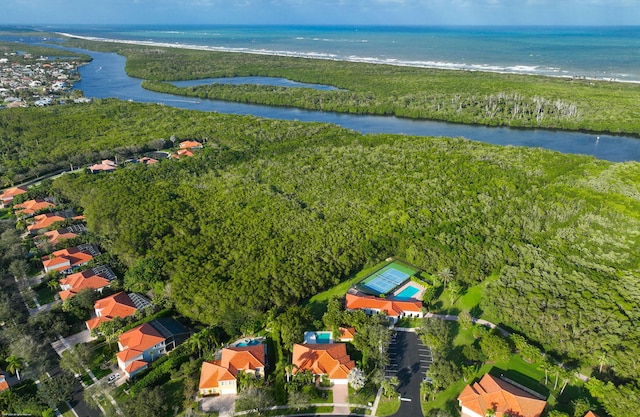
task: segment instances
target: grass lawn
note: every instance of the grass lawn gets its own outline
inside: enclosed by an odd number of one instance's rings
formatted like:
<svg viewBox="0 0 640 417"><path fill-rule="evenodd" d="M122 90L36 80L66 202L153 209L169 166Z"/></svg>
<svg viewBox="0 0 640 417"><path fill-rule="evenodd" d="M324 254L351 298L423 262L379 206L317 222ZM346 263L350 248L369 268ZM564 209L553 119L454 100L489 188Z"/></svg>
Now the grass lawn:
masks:
<svg viewBox="0 0 640 417"><path fill-rule="evenodd" d="M387 399L386 397L382 396L375 415L383 417L386 416L390 416L396 413L399 409L400 405L400 401L398 395Z"/></svg>
<svg viewBox="0 0 640 417"><path fill-rule="evenodd" d="M90 349L92 349L90 361L87 365L96 377L96 378L100 379L106 376L112 372L110 368L102 365L113 359L117 351L117 346L115 343L111 346L105 342L97 340L90 343Z"/></svg>
<svg viewBox="0 0 640 417"><path fill-rule="evenodd" d="M35 290L36 297L41 306L42 305L49 304L55 300L55 296L57 293L57 291L50 288L46 285L44 285L39 288Z"/></svg>
<svg viewBox="0 0 640 417"><path fill-rule="evenodd" d="M396 327L407 328L417 328L421 326L424 319L420 318L401 318L396 325Z"/></svg>

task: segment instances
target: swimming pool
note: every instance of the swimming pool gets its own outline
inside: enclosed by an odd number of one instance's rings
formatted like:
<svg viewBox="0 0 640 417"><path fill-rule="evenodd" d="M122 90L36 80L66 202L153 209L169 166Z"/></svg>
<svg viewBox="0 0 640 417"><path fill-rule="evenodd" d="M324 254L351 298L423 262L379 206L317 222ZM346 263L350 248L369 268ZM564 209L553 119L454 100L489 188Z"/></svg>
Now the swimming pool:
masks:
<svg viewBox="0 0 640 417"><path fill-rule="evenodd" d="M393 297L397 300L399 300L404 301L412 299L420 290L417 288L413 286L408 286L400 292Z"/></svg>
<svg viewBox="0 0 640 417"><path fill-rule="evenodd" d="M304 344L328 344L333 343L333 339L332 332L328 331L320 331L318 332L310 331L304 333Z"/></svg>
<svg viewBox="0 0 640 417"><path fill-rule="evenodd" d="M261 343L261 341L257 339L253 339L247 342L243 342L237 343L236 347L242 347L253 346Z"/></svg>

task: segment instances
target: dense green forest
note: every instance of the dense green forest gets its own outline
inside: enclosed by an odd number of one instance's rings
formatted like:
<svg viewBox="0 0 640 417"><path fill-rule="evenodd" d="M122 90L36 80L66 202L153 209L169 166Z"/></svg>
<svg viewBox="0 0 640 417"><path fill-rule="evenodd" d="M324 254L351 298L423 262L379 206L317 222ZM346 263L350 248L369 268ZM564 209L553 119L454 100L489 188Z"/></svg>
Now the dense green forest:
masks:
<svg viewBox="0 0 640 417"><path fill-rule="evenodd" d="M351 113L387 115L490 125L552 128L635 134L640 135L640 85L579 79L464 71L443 70L299 58L103 43L70 39L67 44L94 50L116 51L127 57L126 70L129 75L151 81L143 83L146 89L196 97ZM179 80L236 76L260 76L283 77L295 81L336 86L339 91L321 91L312 89L249 85L238 86L220 85L180 88L159 81Z"/></svg>
<svg viewBox="0 0 640 417"><path fill-rule="evenodd" d="M110 102L75 110L100 122L98 129L108 132L126 124L163 118L153 130L149 128L128 139L132 144L171 134L206 140L207 148L194 158L177 162L167 161L151 167L136 166L107 175L66 175L54 183L59 192L84 207L90 230L105 237L109 252L121 257L131 268L124 284L136 289L163 288L171 293L179 311L196 320L223 326L231 333L248 316L259 316L272 306L287 306L334 284L364 264L391 255L399 255L431 272L450 266L464 284L471 285L492 277L485 307L487 315L530 335L548 350L595 365L601 352L608 354L618 377L635 379L640 374L636 362L640 335L636 326L639 301L637 276L640 166L636 163L614 164L580 156L564 155L544 150L494 146L457 139L418 138L386 135L362 135L328 125L298 123L173 110L151 105ZM50 153L62 153L72 142L52 139ZM130 119L98 116L106 111L136 114Z"/></svg>

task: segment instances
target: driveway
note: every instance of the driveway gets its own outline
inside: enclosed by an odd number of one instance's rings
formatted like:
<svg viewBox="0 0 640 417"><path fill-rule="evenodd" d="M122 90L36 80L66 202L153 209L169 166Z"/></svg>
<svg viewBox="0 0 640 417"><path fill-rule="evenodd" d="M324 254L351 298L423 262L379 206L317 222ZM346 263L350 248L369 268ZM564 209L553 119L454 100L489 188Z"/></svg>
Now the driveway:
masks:
<svg viewBox="0 0 640 417"><path fill-rule="evenodd" d="M397 332L395 338L393 339L389 349L390 360L391 364L388 369L387 376L390 377L395 376L399 379L400 383L397 389L401 397L401 403L399 411L394 416L422 416L420 401L420 385L425 372L431 360L431 355L428 349L420 342L418 337L415 333L409 332Z"/></svg>
<svg viewBox="0 0 640 417"><path fill-rule="evenodd" d="M350 412L350 407L345 405L349 403L348 396L348 384L334 384L332 388L333 393L333 397L334 407L333 414L338 415L346 414L347 416ZM343 405L337 405L341 403Z"/></svg>
<svg viewBox="0 0 640 417"><path fill-rule="evenodd" d="M236 395L223 395L219 396L214 396L204 397L199 400L200 404L200 411L209 413L212 412L218 412L220 417L232 416L234 414L235 406Z"/></svg>
<svg viewBox="0 0 640 417"><path fill-rule="evenodd" d="M80 343L87 343L95 338L92 338L88 329L70 336L66 338L61 338L58 340L51 343L52 346L60 356L61 356L64 351Z"/></svg>

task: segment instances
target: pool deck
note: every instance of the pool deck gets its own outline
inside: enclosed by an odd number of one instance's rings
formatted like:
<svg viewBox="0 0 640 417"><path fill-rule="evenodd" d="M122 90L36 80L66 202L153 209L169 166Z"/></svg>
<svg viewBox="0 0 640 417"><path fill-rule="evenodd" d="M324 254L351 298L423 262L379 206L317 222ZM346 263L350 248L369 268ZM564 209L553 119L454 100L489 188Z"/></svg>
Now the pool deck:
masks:
<svg viewBox="0 0 640 417"><path fill-rule="evenodd" d="M321 344L330 343L330 344L334 343L333 337L331 332L329 331L309 331L304 333L304 344ZM317 333L327 334L327 332L330 336L329 342L324 340L319 342L317 339Z"/></svg>
<svg viewBox="0 0 640 417"><path fill-rule="evenodd" d="M411 300L422 300L424 294L426 289L422 286L412 281L410 281L398 288L391 294L387 298L391 300L403 301L407 301L409 300L397 299L396 296L409 287L413 287L419 290L417 293L411 297Z"/></svg>

